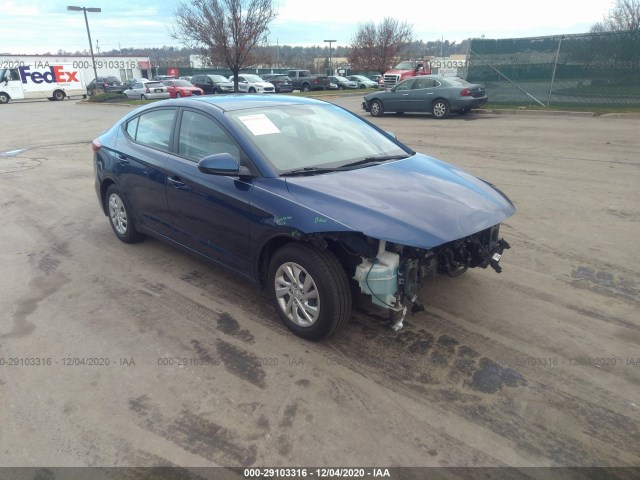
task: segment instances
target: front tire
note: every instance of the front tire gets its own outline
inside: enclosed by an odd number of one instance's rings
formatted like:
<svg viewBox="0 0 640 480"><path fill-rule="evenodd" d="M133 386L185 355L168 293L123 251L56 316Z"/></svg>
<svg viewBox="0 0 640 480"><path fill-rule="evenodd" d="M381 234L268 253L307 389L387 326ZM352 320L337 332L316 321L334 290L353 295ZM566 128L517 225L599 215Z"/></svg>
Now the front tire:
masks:
<svg viewBox="0 0 640 480"><path fill-rule="evenodd" d="M310 90L310 85L308 84L303 84L301 90L303 92L309 92Z"/></svg>
<svg viewBox="0 0 640 480"><path fill-rule="evenodd" d="M176 98L181 98L181 96L182 96L180 92L176 92Z"/></svg>
<svg viewBox="0 0 640 480"><path fill-rule="evenodd" d="M292 242L277 250L270 261L268 276L268 290L278 315L286 326L297 335L308 340L319 340L327 337L346 324L350 316L352 301L350 288L345 271L336 258L331 252Z"/></svg>
<svg viewBox="0 0 640 480"><path fill-rule="evenodd" d="M370 109L370 114L375 117L381 117L384 113L384 109L383 105L381 101L376 99L371 102Z"/></svg>
<svg viewBox="0 0 640 480"><path fill-rule="evenodd" d="M66 96L64 92L65 91L57 90L53 93L53 99L56 101L60 101L64 100L65 96Z"/></svg>
<svg viewBox="0 0 640 480"><path fill-rule="evenodd" d="M248 93L254 94L256 93L256 89L252 87L250 89L249 87Z"/></svg>
<svg viewBox="0 0 640 480"><path fill-rule="evenodd" d="M119 188L115 185L111 185L107 190L105 196L108 214L111 226L116 236L125 243L135 243L141 240L144 236L135 229L133 211L125 200Z"/></svg>
<svg viewBox="0 0 640 480"><path fill-rule="evenodd" d="M433 116L437 119L443 119L447 117L449 113L449 107L448 103L444 100L440 99L435 101L432 108L432 112Z"/></svg>
<svg viewBox="0 0 640 480"><path fill-rule="evenodd" d="M5 93L0 93L0 104L5 104L9 103L10 99L9 95Z"/></svg>

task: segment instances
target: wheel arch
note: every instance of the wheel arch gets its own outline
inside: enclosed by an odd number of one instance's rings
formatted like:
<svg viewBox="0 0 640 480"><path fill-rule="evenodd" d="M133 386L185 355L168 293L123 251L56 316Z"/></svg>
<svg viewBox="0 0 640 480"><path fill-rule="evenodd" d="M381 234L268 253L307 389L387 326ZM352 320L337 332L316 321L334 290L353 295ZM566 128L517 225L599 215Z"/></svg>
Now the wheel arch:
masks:
<svg viewBox="0 0 640 480"><path fill-rule="evenodd" d="M106 178L101 182L100 187L100 199L101 205L103 212L107 217L108 213L106 197L106 193L111 185L118 185L114 180L110 178Z"/></svg>
<svg viewBox="0 0 640 480"><path fill-rule="evenodd" d="M256 278L261 288L265 288L270 261L274 253L287 244L305 242L320 250L327 250L333 253L345 271L348 277L352 275L356 265L361 262L361 256L373 255L377 246L370 246L366 244L366 238L363 234L356 232L324 232L308 234L296 231L298 235L292 236L284 234L278 235L267 240L260 249L257 258L257 264Z"/></svg>

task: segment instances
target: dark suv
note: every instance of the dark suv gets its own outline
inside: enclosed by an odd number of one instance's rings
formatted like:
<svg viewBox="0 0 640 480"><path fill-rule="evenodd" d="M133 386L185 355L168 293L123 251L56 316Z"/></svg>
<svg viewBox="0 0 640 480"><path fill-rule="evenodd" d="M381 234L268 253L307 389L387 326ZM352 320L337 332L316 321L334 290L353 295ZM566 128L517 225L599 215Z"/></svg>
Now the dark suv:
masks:
<svg viewBox="0 0 640 480"><path fill-rule="evenodd" d="M234 89L233 83L223 76L221 75L207 74L205 75L196 75L192 77L191 82L194 86L201 88L205 94L233 93Z"/></svg>
<svg viewBox="0 0 640 480"><path fill-rule="evenodd" d="M293 85L290 78L285 74L265 74L261 76L264 81L272 83L274 85L276 93L284 93L293 92Z"/></svg>
<svg viewBox="0 0 640 480"><path fill-rule="evenodd" d="M117 77L113 76L107 76L105 77L97 77L98 83L98 88L105 92L109 92L122 93L126 88L123 84ZM93 79L87 86L87 95L92 96L96 88L96 79Z"/></svg>

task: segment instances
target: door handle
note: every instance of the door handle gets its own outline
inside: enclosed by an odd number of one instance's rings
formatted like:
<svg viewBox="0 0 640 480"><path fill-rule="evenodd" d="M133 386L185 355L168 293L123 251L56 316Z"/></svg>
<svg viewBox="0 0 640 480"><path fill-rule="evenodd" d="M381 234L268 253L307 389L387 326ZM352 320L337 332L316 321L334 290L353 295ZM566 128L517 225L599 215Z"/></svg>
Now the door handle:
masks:
<svg viewBox="0 0 640 480"><path fill-rule="evenodd" d="M427 92L427 95L432 95L435 93L433 92Z"/></svg>
<svg viewBox="0 0 640 480"><path fill-rule="evenodd" d="M185 183L180 180L179 177L168 177L167 179L170 184L175 188L180 188L185 186Z"/></svg>
<svg viewBox="0 0 640 480"><path fill-rule="evenodd" d="M401 95L405 96L408 96L410 94L405 93Z"/></svg>
<svg viewBox="0 0 640 480"><path fill-rule="evenodd" d="M117 153L117 158L120 164L128 164L129 162L128 158L124 154L120 153L118 155Z"/></svg>

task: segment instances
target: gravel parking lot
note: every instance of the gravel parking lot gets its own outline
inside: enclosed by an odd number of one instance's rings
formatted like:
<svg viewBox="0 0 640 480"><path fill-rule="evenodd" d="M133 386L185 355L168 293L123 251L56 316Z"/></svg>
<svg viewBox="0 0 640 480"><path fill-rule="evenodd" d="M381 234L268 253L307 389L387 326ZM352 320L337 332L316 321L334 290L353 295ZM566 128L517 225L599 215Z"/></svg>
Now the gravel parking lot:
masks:
<svg viewBox="0 0 640 480"><path fill-rule="evenodd" d="M503 273L473 269L461 277L431 280L423 293L426 311L409 318L400 333L388 329L379 311L355 308L350 324L328 342L310 343L294 336L281 324L265 295L223 270L152 239L130 246L117 241L97 204L90 141L128 111L126 107L47 101L4 104L5 133L0 137L0 238L2 265L0 276L0 465L9 466L303 466L640 466L640 263L637 258L640 235L640 118L473 114L439 121L420 115L364 117L392 132L414 149L455 164L503 189L519 210L501 229L512 247L502 258ZM334 101L360 114L361 96Z"/></svg>

